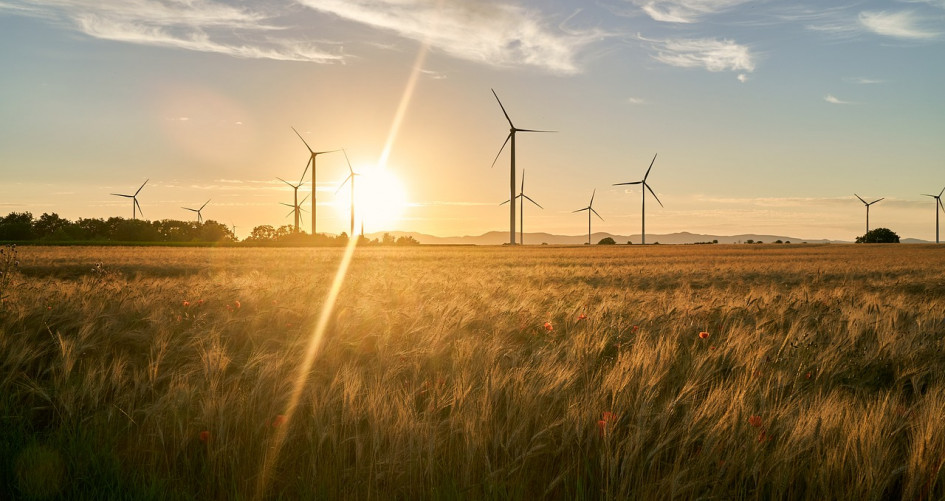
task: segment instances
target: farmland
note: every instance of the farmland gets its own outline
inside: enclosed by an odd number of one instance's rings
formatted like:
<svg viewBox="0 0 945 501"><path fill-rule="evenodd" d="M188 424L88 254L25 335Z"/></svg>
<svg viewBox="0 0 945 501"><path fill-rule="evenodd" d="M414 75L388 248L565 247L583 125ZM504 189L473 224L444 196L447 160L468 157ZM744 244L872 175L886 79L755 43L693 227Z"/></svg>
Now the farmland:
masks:
<svg viewBox="0 0 945 501"><path fill-rule="evenodd" d="M934 246L739 245L492 248L376 248L356 250L294 413L285 411L343 249L72 248L20 247L18 268L7 270L0 306L0 498L230 498L641 498L942 499L945 495L945 252Z"/></svg>

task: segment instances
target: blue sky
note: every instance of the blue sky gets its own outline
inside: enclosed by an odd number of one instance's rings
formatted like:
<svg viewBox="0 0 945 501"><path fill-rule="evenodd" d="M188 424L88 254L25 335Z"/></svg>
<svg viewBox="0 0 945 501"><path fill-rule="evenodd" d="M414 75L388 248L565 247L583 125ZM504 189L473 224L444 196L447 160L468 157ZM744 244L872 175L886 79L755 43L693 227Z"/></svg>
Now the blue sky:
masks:
<svg viewBox="0 0 945 501"><path fill-rule="evenodd" d="M363 210L365 230L414 230L444 236L508 229L508 211L497 204L508 198L508 150L489 168L509 129L489 88L495 89L517 126L559 132L518 136L517 165L527 173L526 193L546 208L526 210L525 230L573 234L585 232L585 215L574 214L597 188L595 230L626 234L640 232L640 190L611 184L640 180L654 154L660 153L649 179L665 208L647 200L647 232L762 233L850 240L863 232L865 211L854 192L868 199L886 197L870 210L871 227L887 226L905 237L934 239L933 201L920 195L945 188L945 0L826 2L707 0L506 1L410 0L285 0L234 2L199 0L21 1L0 0L0 211L56 212L68 218L128 215L127 201L108 194L133 192L147 178L152 179L139 197L146 219L188 218L181 206L198 207L211 197L203 216L236 226L242 237L255 225L291 223L281 202L291 202L291 190L274 178L298 179L309 155L290 127L297 127L316 149L346 148L356 170L370 174L387 157L374 199L394 190L404 195ZM347 190L335 191L348 172L342 155L325 155L318 162L318 231L339 232L348 229Z"/></svg>

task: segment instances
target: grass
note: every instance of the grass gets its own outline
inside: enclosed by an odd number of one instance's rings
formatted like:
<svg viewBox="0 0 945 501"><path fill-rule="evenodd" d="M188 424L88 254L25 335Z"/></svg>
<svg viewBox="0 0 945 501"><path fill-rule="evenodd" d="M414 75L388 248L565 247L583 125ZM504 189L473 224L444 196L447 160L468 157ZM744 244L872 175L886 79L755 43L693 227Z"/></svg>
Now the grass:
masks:
<svg viewBox="0 0 945 501"><path fill-rule="evenodd" d="M0 498L242 499L255 497L261 467L281 431L287 438L263 493L264 498L595 499L632 498L725 499L772 498L942 499L945 495L943 412L945 408L945 253L935 246L625 246L606 248L382 248L358 249L296 414L282 418L300 361L341 256L341 249L91 248L19 247L20 266L2 292L0 307Z"/></svg>

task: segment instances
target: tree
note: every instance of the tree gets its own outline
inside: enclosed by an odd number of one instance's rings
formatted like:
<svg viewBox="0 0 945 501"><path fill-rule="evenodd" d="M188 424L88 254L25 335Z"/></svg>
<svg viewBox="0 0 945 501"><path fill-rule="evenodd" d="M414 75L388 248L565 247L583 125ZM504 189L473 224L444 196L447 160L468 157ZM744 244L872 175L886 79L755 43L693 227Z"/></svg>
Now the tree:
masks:
<svg viewBox="0 0 945 501"><path fill-rule="evenodd" d="M610 237L605 237L598 242L598 245L615 245L616 243L614 239Z"/></svg>
<svg viewBox="0 0 945 501"><path fill-rule="evenodd" d="M419 241L412 236L408 235L399 237L396 241L396 245L419 245Z"/></svg>
<svg viewBox="0 0 945 501"><path fill-rule="evenodd" d="M49 214L44 212L33 224L33 234L34 238L57 239L65 239L66 237L64 230L72 224L67 220L62 218L55 213Z"/></svg>
<svg viewBox="0 0 945 501"><path fill-rule="evenodd" d="M14 212L0 219L0 240L15 241L24 241L33 239L33 216L30 212L18 213Z"/></svg>
<svg viewBox="0 0 945 501"><path fill-rule="evenodd" d="M260 242L271 241L274 239L276 230L270 225L262 225L254 228L251 233L247 240L253 242Z"/></svg>
<svg viewBox="0 0 945 501"><path fill-rule="evenodd" d="M900 243L900 236L888 228L876 228L859 237L856 237L856 243Z"/></svg>

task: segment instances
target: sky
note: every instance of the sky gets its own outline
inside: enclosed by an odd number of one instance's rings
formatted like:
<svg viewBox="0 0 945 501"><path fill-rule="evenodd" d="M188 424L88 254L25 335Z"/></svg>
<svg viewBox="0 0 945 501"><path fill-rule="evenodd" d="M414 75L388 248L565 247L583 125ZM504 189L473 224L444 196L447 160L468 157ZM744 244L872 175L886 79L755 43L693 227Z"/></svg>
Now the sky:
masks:
<svg viewBox="0 0 945 501"><path fill-rule="evenodd" d="M293 189L276 178L298 183L310 154L292 127L317 151L343 148L356 173L357 225L367 232L399 230L450 237L508 230L509 147L497 156L510 129L492 89L517 127L557 131L516 135L517 184L525 172L525 193L544 208L525 207L525 231L577 235L586 232L586 207L595 189L596 231L638 235L641 224L641 187L612 185L640 180L657 154L647 181L663 206L647 194L646 233L765 234L850 240L865 231L865 207L854 195L881 200L870 209L870 228L888 227L902 236L935 241L934 195L945 186L945 0L833 1L727 0L262 0L258 2L210 0L0 0L0 212L55 212L68 219L131 216L130 201L110 193L131 194L148 178L138 198L146 219L188 219L208 199L203 218L235 227L241 239L255 226L292 224ZM316 159L317 232L339 233L349 229L350 186L344 153L329 153ZM311 196L310 170L298 198ZM302 213L303 230L311 232L310 212Z"/></svg>

